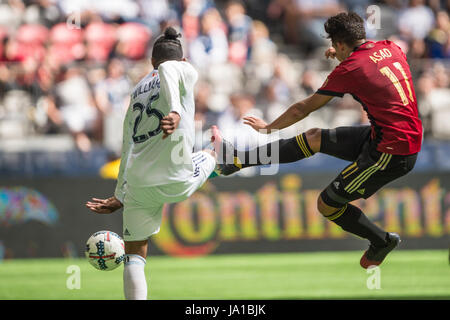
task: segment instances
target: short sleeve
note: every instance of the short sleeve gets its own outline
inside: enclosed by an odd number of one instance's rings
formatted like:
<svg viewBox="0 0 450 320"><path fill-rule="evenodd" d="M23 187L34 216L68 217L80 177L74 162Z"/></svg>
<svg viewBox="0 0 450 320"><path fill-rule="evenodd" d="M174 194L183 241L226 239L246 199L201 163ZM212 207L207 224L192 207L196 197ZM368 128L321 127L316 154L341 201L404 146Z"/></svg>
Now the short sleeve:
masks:
<svg viewBox="0 0 450 320"><path fill-rule="evenodd" d="M351 73L346 68L339 64L328 76L323 85L315 92L323 95L332 96L343 97L345 93L350 93L354 85L353 77Z"/></svg>
<svg viewBox="0 0 450 320"><path fill-rule="evenodd" d="M198 79L198 73L195 69L190 63L184 61L180 63L183 65L184 75L184 79L186 87L187 86L194 87Z"/></svg>
<svg viewBox="0 0 450 320"><path fill-rule="evenodd" d="M167 61L169 62L162 63L158 68L161 90L162 95L166 98L168 104L169 104L171 112L176 112L180 114L182 113L182 108L181 102L180 91L181 75L179 70L176 66L172 61Z"/></svg>

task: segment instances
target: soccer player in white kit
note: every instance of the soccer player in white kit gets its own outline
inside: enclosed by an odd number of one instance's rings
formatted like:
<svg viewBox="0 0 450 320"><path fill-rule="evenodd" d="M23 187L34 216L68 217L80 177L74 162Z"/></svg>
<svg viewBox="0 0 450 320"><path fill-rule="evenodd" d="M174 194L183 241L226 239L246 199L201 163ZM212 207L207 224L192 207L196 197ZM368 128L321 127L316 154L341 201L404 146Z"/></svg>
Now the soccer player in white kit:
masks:
<svg viewBox="0 0 450 320"><path fill-rule="evenodd" d="M194 99L194 86L198 76L196 71L189 63L184 61L182 47L175 29L170 27L155 41L152 52L152 62L154 69L136 85L131 95L131 101L124 120L122 155L116 189L113 197L106 199L94 198L86 203L87 207L97 213L112 213L123 206L123 235L125 246L124 275L123 273L125 299L136 300L147 299L147 285L144 270L146 260L149 237L159 232L164 204L183 201L193 194L208 178L216 167L216 155L211 149L192 154L195 134L194 123L195 104Z"/></svg>

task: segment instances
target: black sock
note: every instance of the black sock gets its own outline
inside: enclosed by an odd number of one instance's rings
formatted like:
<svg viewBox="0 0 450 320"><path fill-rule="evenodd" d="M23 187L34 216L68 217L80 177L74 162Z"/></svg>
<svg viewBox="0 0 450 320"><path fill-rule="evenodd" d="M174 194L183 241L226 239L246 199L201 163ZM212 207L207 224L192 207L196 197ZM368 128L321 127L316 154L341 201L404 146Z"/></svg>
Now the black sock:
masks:
<svg viewBox="0 0 450 320"><path fill-rule="evenodd" d="M306 135L304 133L289 139L282 139L254 149L246 151L236 151L236 155L239 159L243 168L262 165L277 164L294 162L311 156L314 154L309 145L306 139Z"/></svg>
<svg viewBox="0 0 450 320"><path fill-rule="evenodd" d="M363 238L367 239L375 246L385 246L387 243L387 232L378 227L377 225L370 221L364 213L357 207L350 204L346 204L341 210L327 218L338 225L344 230L351 233Z"/></svg>

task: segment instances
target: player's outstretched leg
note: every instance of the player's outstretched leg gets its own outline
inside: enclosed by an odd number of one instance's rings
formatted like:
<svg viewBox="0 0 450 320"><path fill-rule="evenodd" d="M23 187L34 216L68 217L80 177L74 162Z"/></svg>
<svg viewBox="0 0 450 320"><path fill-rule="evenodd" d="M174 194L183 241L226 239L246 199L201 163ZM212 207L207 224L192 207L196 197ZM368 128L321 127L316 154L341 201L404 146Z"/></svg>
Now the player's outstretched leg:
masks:
<svg viewBox="0 0 450 320"><path fill-rule="evenodd" d="M211 126L211 141L213 144L217 159L217 164L218 172L222 175L226 176L236 172L242 169L242 163L239 159L237 155L237 151L232 143L229 142L222 138L220 131L217 126Z"/></svg>
<svg viewBox="0 0 450 320"><path fill-rule="evenodd" d="M147 300L147 285L144 268L145 270L147 252L148 240L142 241L125 241L125 254L123 278L125 300Z"/></svg>
<svg viewBox="0 0 450 320"><path fill-rule="evenodd" d="M365 239L370 241L369 249L365 252L360 261L360 265L366 269L371 266L376 265L374 266L380 265L388 254L400 244L400 237L394 233L388 233L369 220L365 214L357 207L349 203L345 204L342 208L337 208L329 205L325 202L327 198L323 191L318 200L318 209L321 214L331 221L337 224L344 230Z"/></svg>
<svg viewBox="0 0 450 320"><path fill-rule="evenodd" d="M223 175L229 175L238 171L244 168L255 166L294 162L311 156L320 150L321 129L311 129L306 132L289 139L281 139L259 147L246 151L240 151L236 150L233 144L222 138L220 131L215 125L211 127L212 134L211 141L213 142L216 153L218 157L218 171Z"/></svg>

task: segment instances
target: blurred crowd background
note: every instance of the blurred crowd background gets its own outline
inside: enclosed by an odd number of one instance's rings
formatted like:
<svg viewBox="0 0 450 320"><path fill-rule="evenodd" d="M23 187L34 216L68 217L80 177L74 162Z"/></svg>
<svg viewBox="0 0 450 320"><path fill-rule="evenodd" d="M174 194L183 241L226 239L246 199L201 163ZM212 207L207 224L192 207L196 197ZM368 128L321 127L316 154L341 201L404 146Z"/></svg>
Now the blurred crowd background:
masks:
<svg viewBox="0 0 450 320"><path fill-rule="evenodd" d="M44 150L77 150L82 154L97 148L107 150L112 159L120 154L123 118L132 88L152 67L149 59L153 42L166 26L177 26L181 32L185 56L196 68L200 75L196 90L197 128L200 132L217 123L229 139L246 136L255 144L261 136L242 123L241 118L250 114L272 121L294 102L317 90L338 62L324 59L324 50L330 45L322 26L328 17L344 10L353 10L365 18L380 18L379 29L367 26L368 39L389 39L396 42L408 56L425 131L425 139L450 140L450 0L387 0L383 1L349 0L134 0L0 0L0 148L3 152L35 149ZM300 131L315 127L327 128L345 125L363 124L368 122L360 105L349 96L334 100L330 105L314 113L296 126L282 131L282 136L291 136ZM197 148L205 142L198 134Z"/></svg>

